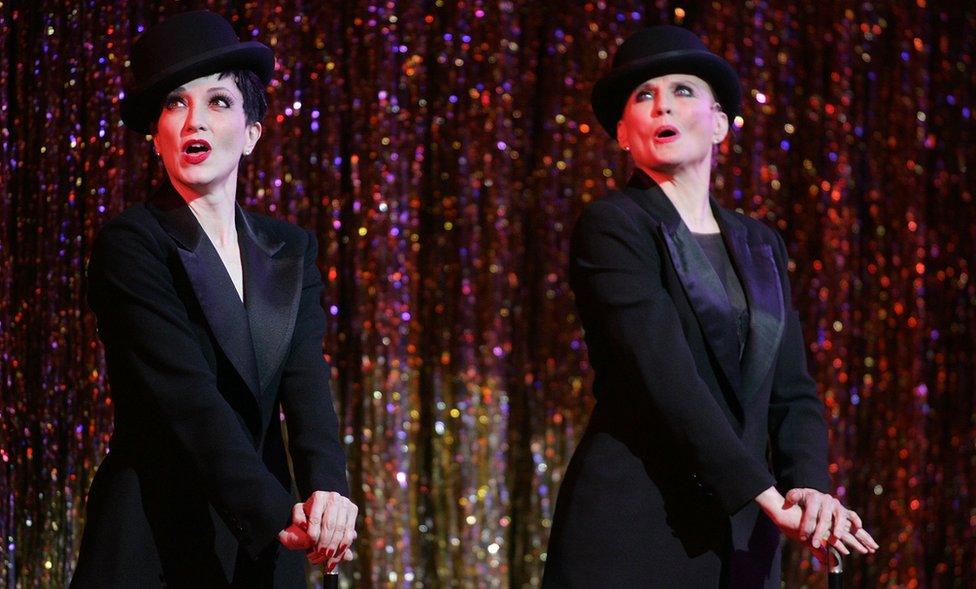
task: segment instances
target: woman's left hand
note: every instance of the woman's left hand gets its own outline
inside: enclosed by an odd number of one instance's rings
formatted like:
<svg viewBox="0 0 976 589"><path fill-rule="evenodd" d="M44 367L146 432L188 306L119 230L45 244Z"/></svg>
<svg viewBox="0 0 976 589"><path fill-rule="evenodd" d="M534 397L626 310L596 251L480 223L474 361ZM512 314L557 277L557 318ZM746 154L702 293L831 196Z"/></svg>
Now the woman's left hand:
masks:
<svg viewBox="0 0 976 589"><path fill-rule="evenodd" d="M357 536L355 524L359 508L347 498L335 492L315 491L303 505L303 510L307 520L308 534L315 543L308 551L307 557L312 564L326 563L327 570L331 570L342 560L351 560L353 555L349 548Z"/></svg>
<svg viewBox="0 0 976 589"><path fill-rule="evenodd" d="M849 554L849 547L863 554L874 553L880 546L862 526L862 522L857 513L846 508L833 496L808 488L795 488L786 493L786 509L795 504L803 510L799 527L800 541L809 543L815 549L825 549L826 546L833 545L844 554Z"/></svg>

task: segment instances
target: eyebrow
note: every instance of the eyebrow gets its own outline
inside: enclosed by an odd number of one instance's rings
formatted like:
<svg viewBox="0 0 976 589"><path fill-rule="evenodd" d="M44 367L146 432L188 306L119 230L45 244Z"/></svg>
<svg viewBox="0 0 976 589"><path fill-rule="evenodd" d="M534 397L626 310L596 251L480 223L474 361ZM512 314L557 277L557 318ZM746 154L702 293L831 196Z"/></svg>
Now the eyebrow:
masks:
<svg viewBox="0 0 976 589"><path fill-rule="evenodd" d="M673 87L681 85L691 86L698 89L701 89L701 85L695 81L690 79L678 79L670 82L670 86ZM639 85L635 90L635 92L641 91L647 89L653 89L655 85L648 81Z"/></svg>
<svg viewBox="0 0 976 589"><path fill-rule="evenodd" d="M186 88L183 86L181 86L169 92L167 96L171 96L178 95L186 93ZM225 92L230 93L229 89L223 86L217 86L215 87L211 87L206 90L207 93L209 93L217 91L221 91Z"/></svg>

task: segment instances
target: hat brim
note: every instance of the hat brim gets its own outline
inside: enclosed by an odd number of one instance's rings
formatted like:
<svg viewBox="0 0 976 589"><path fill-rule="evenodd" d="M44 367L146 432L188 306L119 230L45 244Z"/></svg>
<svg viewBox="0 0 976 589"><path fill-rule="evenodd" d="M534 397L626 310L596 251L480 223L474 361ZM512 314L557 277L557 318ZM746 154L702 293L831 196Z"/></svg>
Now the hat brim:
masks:
<svg viewBox="0 0 976 589"><path fill-rule="evenodd" d="M595 83L591 98L592 109L598 120L611 137L616 138L616 128L631 92L639 85L649 79L660 76L679 73L695 75L707 82L730 120L740 113L742 92L738 76L726 60L716 55L702 51L677 50L634 61L626 66L612 71Z"/></svg>
<svg viewBox="0 0 976 589"><path fill-rule="evenodd" d="M126 126L140 133L149 134L153 117L158 114L158 109L166 94L182 84L199 77L229 70L244 69L254 71L265 85L270 82L274 68L274 55L270 48L259 42L252 41L241 43L232 47L222 47L175 64L157 73L139 87L127 90L120 106L122 120Z"/></svg>

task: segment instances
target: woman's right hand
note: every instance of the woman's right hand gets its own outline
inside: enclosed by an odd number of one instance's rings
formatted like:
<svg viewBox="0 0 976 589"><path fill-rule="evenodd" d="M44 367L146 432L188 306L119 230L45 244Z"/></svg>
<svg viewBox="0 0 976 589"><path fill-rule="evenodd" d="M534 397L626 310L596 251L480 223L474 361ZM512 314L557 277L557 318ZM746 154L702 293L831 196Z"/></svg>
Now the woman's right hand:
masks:
<svg viewBox="0 0 976 589"><path fill-rule="evenodd" d="M314 545L308 549L308 560L315 565L324 564L327 571L331 571L341 560L352 560L353 554L350 548L357 536L355 525L359 508L347 498L336 492L315 491L302 506L307 523L307 532Z"/></svg>
<svg viewBox="0 0 976 589"><path fill-rule="evenodd" d="M784 498L775 487L770 487L755 499L766 514L789 539L804 544L817 554L818 558L826 562L826 545L834 546L841 554L849 555L852 549L863 554L874 553L879 547L867 531L862 528L860 519L856 513L843 507L836 499L812 489L793 489ZM828 497L833 508L826 510L823 497ZM852 523L857 526L852 530ZM811 527L811 519L815 523Z"/></svg>

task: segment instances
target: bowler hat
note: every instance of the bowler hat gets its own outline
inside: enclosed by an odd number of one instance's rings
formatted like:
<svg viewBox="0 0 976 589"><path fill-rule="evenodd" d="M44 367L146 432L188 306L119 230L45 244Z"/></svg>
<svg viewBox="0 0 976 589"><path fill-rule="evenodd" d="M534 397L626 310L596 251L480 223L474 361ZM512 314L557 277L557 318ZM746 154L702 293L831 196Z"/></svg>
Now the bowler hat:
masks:
<svg viewBox="0 0 976 589"><path fill-rule="evenodd" d="M121 105L121 118L127 126L140 133L149 133L152 119L158 115L161 104L167 93L182 84L199 77L234 69L252 70L266 84L270 81L274 66L274 55L270 48L257 41L240 42L229 22L215 13L202 10L181 13L159 23L140 36L133 45L130 56L132 83L127 87Z"/></svg>
<svg viewBox="0 0 976 589"><path fill-rule="evenodd" d="M739 114L741 99L741 89L738 76L726 60L710 51L694 33L680 27L668 25L659 25L640 30L626 39L616 52L610 72L596 82L592 91L591 104L598 121L612 137L616 138L616 126L623 113L626 102L633 90L648 79L664 75L678 73L695 75L709 83L716 99L730 119Z"/></svg>

